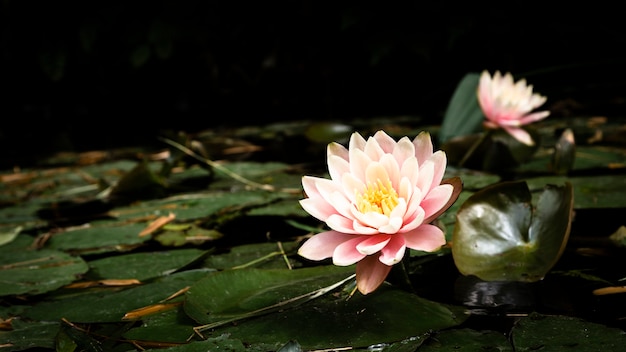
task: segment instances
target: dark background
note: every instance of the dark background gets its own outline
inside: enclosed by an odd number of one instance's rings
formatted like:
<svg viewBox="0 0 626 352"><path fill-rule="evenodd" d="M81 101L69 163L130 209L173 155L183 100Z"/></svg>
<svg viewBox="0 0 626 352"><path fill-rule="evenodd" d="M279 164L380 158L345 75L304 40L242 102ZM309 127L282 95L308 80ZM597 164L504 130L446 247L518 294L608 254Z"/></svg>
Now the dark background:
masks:
<svg viewBox="0 0 626 352"><path fill-rule="evenodd" d="M28 164L39 156L58 150L79 151L148 143L162 130L183 130L191 132L209 128L299 120L325 120L340 121L378 116L420 115L430 124L439 123L455 86L465 73L498 70L512 72L516 78L526 77L539 93L546 95L554 117L566 117L578 114L623 115L626 86L625 22L619 4L613 8L596 5L559 5L511 0L501 7L449 2L403 1L364 5L359 2L289 1L87 1L81 2L4 0L1 5L1 41L0 84L2 88L0 140L2 167Z"/></svg>

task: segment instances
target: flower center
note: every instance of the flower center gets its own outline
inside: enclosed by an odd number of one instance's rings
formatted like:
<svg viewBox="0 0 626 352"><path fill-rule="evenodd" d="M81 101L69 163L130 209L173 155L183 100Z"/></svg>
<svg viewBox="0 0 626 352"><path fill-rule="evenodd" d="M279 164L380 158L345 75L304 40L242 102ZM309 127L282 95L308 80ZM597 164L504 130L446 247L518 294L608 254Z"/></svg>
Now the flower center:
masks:
<svg viewBox="0 0 626 352"><path fill-rule="evenodd" d="M389 216L391 212L398 204L398 195L396 191L392 186L390 180L387 180L384 184L380 179L375 183L368 183L366 190L362 193L356 195L356 205L358 210L363 213L371 212L375 212Z"/></svg>

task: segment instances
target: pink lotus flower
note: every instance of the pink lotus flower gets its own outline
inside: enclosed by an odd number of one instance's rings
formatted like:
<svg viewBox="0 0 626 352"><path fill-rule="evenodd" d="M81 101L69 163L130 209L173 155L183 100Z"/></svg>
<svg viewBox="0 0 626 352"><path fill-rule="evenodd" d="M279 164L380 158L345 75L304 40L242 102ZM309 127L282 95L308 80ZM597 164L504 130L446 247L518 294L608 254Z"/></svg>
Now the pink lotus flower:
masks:
<svg viewBox="0 0 626 352"><path fill-rule="evenodd" d="M487 71L483 71L480 80L478 91L478 101L486 117L484 127L493 129L502 128L518 141L527 145L535 145L531 137L521 126L546 118L551 113L548 111L541 111L532 113L530 112L545 103L546 97L537 94L533 94L533 89L532 85L527 85L524 79L520 80L514 83L511 73L506 73L503 77L498 70L492 78Z"/></svg>
<svg viewBox="0 0 626 352"><path fill-rule="evenodd" d="M298 254L311 260L321 260L332 257L334 265L348 266L356 263L356 280L359 291L364 294L372 292L383 283L393 265L401 261L407 248L430 252L437 250L446 243L443 231L435 225L429 224L451 206L456 200L461 189L461 181L457 177L441 184L447 161L444 151L433 152L433 147L429 133L422 132L412 141L406 136L397 142L383 131L379 131L366 141L359 133L352 133L348 149L337 143L330 143L327 150L330 179L304 176L302 182L307 198L300 201L302 207L313 216L326 223L331 230L314 235L300 247Z"/></svg>

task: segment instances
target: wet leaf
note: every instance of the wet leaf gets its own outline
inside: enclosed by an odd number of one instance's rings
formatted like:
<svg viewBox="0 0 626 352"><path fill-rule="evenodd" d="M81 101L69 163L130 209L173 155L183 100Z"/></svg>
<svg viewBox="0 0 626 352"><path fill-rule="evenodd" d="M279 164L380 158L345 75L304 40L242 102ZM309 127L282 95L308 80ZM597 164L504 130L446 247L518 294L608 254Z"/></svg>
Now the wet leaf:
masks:
<svg viewBox="0 0 626 352"><path fill-rule="evenodd" d="M622 329L610 328L603 325L586 321L579 318L560 316L545 316L537 314L533 314L528 317L520 319L512 331L512 340L515 351L533 351L537 350L554 351L587 351L591 352L600 351L620 351L626 343L626 334Z"/></svg>
<svg viewBox="0 0 626 352"><path fill-rule="evenodd" d="M65 292L66 296L41 302L25 312L24 316L37 320L46 321L57 321L64 318L72 322L85 323L104 322L120 322L126 313L133 310L163 301L171 295L184 288L191 285L211 272L206 270L190 270L181 273L169 275L149 284L128 288L104 288L93 290L81 290L73 292Z"/></svg>
<svg viewBox="0 0 626 352"><path fill-rule="evenodd" d="M471 351L498 351L502 352L509 351L514 351L505 334L499 332L487 330L479 331L468 329L453 329L440 332L421 346L419 352L444 351L458 351L462 352Z"/></svg>
<svg viewBox="0 0 626 352"><path fill-rule="evenodd" d="M237 267L249 267L267 269L284 269L288 267L282 252L286 255L293 254L297 248L297 243L291 242L289 243L266 243L250 244L235 246L226 253L213 255L207 258L204 263L204 266L219 269L229 269ZM294 262L290 261L291 267L295 266Z"/></svg>
<svg viewBox="0 0 626 352"><path fill-rule="evenodd" d="M480 76L478 73L469 73L463 77L457 86L450 100L442 122L439 134L439 142L445 142L454 137L468 135L480 131L482 122L484 120L484 116L478 104L477 96L477 92Z"/></svg>
<svg viewBox="0 0 626 352"><path fill-rule="evenodd" d="M539 197L535 209L531 203L532 196L526 183L521 181L496 184L475 193L468 198L457 213L457 220L453 235L452 252L455 263L460 272L465 275L474 275L484 280L495 280L534 281L542 279L560 257L570 232L573 203L573 192L571 184L567 183L560 187L548 185Z"/></svg>
<svg viewBox="0 0 626 352"><path fill-rule="evenodd" d="M167 275L187 265L205 257L208 252L198 249L181 249L164 251L126 254L107 257L88 262L91 270L88 274L89 278L110 279L135 279L143 281L158 277Z"/></svg>
<svg viewBox="0 0 626 352"><path fill-rule="evenodd" d="M144 228L144 224L124 224L112 222L101 222L99 223L93 223L93 226L74 229L70 231L54 234L47 244L50 248L67 251L75 251L83 254L88 253L98 253L118 251L122 251L126 248L130 248L140 245L150 238L137 236Z"/></svg>
<svg viewBox="0 0 626 352"><path fill-rule="evenodd" d="M0 290L0 296L26 294L41 294L61 287L74 281L88 270L87 264L79 257L75 257L59 251L47 249L41 250L29 250L24 248L18 252L9 246L2 246L0 250Z"/></svg>
<svg viewBox="0 0 626 352"><path fill-rule="evenodd" d="M0 230L0 246L7 244L14 240L22 230L23 228L22 226L18 226L16 227L7 229L4 231Z"/></svg>
<svg viewBox="0 0 626 352"><path fill-rule="evenodd" d="M0 344L10 344L10 345L1 347L1 351L22 351L30 349L42 348L50 350L54 350L54 341L60 327L59 322L32 322L24 321L20 319L13 320L13 330L9 331L0 331Z"/></svg>
<svg viewBox="0 0 626 352"><path fill-rule="evenodd" d="M340 281L353 274L355 268L347 267L325 266L292 270L268 269L254 269L228 270L215 273L200 281L191 287L187 293L184 307L187 314L201 324L207 324L226 319L233 318L295 298Z"/></svg>
<svg viewBox="0 0 626 352"><path fill-rule="evenodd" d="M298 307L244 321L235 325L223 326L211 334L227 333L232 338L239 338L253 344L295 340L306 350L315 349L329 349L349 346L353 348L363 347L405 340L410 337L423 335L430 331L442 329L458 325L467 319L463 309L428 301L407 292L387 287L382 287L373 293L363 296L358 294L349 299L327 295Z"/></svg>

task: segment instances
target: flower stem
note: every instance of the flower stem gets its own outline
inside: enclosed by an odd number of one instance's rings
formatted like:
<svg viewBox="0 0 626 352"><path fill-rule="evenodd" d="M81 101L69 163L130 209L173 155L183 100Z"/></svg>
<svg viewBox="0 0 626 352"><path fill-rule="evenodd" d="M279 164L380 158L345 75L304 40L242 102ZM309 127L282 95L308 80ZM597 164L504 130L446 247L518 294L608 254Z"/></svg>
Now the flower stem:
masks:
<svg viewBox="0 0 626 352"><path fill-rule="evenodd" d="M458 164L458 167L463 167L464 165L468 160L474 153L479 146L492 134L491 130L486 131L488 132L483 132L480 137L474 142L466 152L461 160Z"/></svg>

